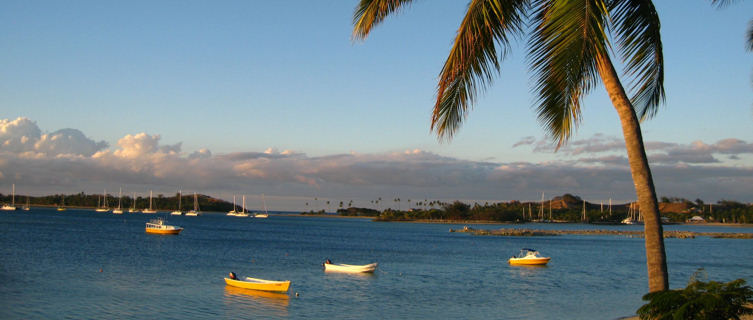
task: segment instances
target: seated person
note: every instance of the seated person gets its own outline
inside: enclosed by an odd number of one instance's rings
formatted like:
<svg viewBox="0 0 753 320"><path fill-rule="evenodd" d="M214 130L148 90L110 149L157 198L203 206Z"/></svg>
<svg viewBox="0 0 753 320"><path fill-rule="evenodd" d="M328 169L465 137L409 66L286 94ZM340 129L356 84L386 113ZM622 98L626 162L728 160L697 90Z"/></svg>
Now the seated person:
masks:
<svg viewBox="0 0 753 320"><path fill-rule="evenodd" d="M233 280L238 280L238 279L235 273L234 272L230 272L229 274L229 278Z"/></svg>

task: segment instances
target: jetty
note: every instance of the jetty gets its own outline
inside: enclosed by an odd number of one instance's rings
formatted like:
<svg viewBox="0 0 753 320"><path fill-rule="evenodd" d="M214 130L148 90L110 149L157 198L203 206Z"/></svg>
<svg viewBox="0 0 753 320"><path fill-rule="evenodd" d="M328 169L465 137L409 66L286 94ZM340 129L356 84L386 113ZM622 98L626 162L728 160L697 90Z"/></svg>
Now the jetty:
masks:
<svg viewBox="0 0 753 320"><path fill-rule="evenodd" d="M644 231L610 230L546 230L534 229L512 228L505 228L493 230L487 229L476 229L466 226L461 229L450 229L449 232L454 232L469 233L473 235L509 236L520 237L543 236L576 235L604 235L644 238ZM740 239L753 239L753 233L736 233L714 232L669 231L663 231L664 238L670 238L691 239L697 237L702 237Z"/></svg>

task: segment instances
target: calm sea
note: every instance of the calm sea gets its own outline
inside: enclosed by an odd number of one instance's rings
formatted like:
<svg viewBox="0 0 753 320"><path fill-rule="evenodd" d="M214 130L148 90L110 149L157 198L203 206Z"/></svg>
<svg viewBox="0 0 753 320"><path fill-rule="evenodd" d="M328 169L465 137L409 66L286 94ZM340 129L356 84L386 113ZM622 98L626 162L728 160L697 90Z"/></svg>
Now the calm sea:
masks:
<svg viewBox="0 0 753 320"><path fill-rule="evenodd" d="M267 219L239 218L210 213L199 217L168 217L169 223L186 228L179 236L157 236L144 233L144 223L156 215L134 214L116 215L74 210L59 213L52 209L33 209L29 212L0 212L0 319L68 318L73 319L300 319L422 319L426 318L495 319L613 319L634 314L647 287L643 239L612 236L481 237L447 231L463 225L400 223L379 223L361 219L271 216ZM704 268L710 280L725 281L741 278L753 283L753 241L703 238L666 240L671 286L681 288L698 268ZM230 271L246 276L277 280L293 280L289 294L272 294L230 288L222 279ZM336 262L355 264L380 262L376 274L363 276L324 273L320 264L328 258ZM535 248L553 259L547 267L509 267L507 258L523 247ZM515 226L534 228L561 228L638 229L642 226L597 226L569 224ZM753 232L749 229L702 226L667 226L671 229L702 231ZM500 228L504 225L481 225L476 228Z"/></svg>

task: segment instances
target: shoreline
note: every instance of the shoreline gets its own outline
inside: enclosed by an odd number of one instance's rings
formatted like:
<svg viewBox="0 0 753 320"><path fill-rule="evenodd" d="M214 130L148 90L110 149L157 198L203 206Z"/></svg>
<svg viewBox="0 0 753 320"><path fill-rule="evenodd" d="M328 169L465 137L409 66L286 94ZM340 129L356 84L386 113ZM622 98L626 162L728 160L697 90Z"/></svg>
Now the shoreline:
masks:
<svg viewBox="0 0 753 320"><path fill-rule="evenodd" d="M303 217L341 218L371 219L375 222L398 223L417 223L440 224L468 224L489 225L493 224L510 225L523 225L535 223L538 224L581 224L598 225L600 224L576 222L559 221L546 223L536 222L518 222L502 221L480 220L448 220L426 219L402 220L373 220L377 217L365 216L343 216L335 214L323 214L309 215L289 213L283 214L274 214L280 216ZM753 223L748 223L744 224L740 223L726 223L716 222L696 223L678 222L680 223L663 224L664 226L669 225L707 226L735 227L748 228L753 228ZM623 224L613 224L619 226Z"/></svg>

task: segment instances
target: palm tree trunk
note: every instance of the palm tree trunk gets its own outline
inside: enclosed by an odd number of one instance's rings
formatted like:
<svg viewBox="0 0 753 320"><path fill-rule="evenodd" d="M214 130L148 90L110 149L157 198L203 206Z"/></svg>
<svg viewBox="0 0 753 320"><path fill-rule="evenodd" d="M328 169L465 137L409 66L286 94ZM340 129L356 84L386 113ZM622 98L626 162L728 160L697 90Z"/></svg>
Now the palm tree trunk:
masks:
<svg viewBox="0 0 753 320"><path fill-rule="evenodd" d="M598 66L600 75L609 96L619 116L622 126L632 176L637 194L639 205L643 213L644 221L645 243L649 285L649 292L669 290L667 267L662 228L655 189L644 146L639 121L632 105L618 77L611 60L605 53L598 57Z"/></svg>

